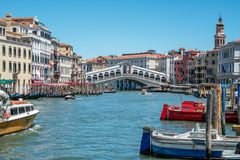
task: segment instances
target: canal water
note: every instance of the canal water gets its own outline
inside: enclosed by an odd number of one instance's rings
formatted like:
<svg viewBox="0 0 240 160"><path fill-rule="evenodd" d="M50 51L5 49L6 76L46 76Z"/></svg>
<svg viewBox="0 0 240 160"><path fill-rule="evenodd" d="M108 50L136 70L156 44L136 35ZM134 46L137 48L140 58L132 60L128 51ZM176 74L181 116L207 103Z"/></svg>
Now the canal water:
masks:
<svg viewBox="0 0 240 160"><path fill-rule="evenodd" d="M28 159L32 160L43 159L61 160L96 159L103 159L110 160L115 159L134 160L157 159L153 157L139 155L139 150L142 133L142 127L145 125L153 126L161 130L181 133L194 128L195 122L188 122L160 121L159 117L164 103L179 104L184 100L198 100L205 101L205 99L196 99L195 97L188 95L168 93L150 93L146 95L141 95L141 92L119 92L114 94L105 94L98 96L91 96L87 97L81 96L77 97L76 100L52 99L42 99L32 101L36 108L40 110L40 114L36 118L34 126L28 130L6 136L0 137L0 160L4 159Z"/></svg>

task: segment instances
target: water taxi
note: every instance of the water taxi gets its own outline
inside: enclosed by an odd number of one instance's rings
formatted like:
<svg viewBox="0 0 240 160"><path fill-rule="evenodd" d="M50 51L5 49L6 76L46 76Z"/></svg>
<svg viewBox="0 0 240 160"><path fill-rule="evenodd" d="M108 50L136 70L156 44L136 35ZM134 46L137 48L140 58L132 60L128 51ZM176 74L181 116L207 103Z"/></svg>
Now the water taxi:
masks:
<svg viewBox="0 0 240 160"><path fill-rule="evenodd" d="M0 94L0 136L4 136L2 135L13 133L27 129L31 127L36 116L39 112L39 110L35 109L34 110L33 104L30 103L26 101L21 100L17 101L11 101L10 104L6 104L7 102L7 96L3 94L3 91L1 91Z"/></svg>

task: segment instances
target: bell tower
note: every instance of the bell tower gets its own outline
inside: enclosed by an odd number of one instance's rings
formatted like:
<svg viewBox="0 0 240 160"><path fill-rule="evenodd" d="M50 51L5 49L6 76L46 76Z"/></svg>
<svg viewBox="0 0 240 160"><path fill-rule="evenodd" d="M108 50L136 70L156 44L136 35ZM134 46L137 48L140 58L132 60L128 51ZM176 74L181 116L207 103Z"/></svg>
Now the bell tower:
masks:
<svg viewBox="0 0 240 160"><path fill-rule="evenodd" d="M218 20L218 23L216 25L216 33L214 37L215 38L215 42L214 49L216 49L223 45L225 45L225 39L226 37L224 33L224 25L222 21L222 17L220 16Z"/></svg>

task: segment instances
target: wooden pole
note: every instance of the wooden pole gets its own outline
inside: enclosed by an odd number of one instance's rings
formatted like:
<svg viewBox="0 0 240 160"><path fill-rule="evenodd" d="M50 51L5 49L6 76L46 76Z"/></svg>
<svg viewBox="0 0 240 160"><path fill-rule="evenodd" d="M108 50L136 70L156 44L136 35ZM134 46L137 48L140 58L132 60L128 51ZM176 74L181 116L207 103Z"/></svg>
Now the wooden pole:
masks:
<svg viewBox="0 0 240 160"><path fill-rule="evenodd" d="M218 115L219 111L218 106L218 99L217 90L215 89L213 93L213 102L212 100L213 104L212 105L213 109L212 107L213 112L212 110L213 114L213 128L217 130L218 132L218 124L219 116L218 118L219 113Z"/></svg>
<svg viewBox="0 0 240 160"><path fill-rule="evenodd" d="M226 86L222 86L221 88L222 92L222 114L221 118L222 126L222 135L225 135L225 117L226 103Z"/></svg>
<svg viewBox="0 0 240 160"><path fill-rule="evenodd" d="M237 112L238 118L238 124L240 124L240 83L238 80L238 88L237 86L238 92L238 101L236 102L238 102L237 106L238 106Z"/></svg>
<svg viewBox="0 0 240 160"><path fill-rule="evenodd" d="M206 154L207 159L210 159L211 157L211 131L212 115L212 110L213 98L213 94L211 90L209 95L208 93L207 96L207 110L206 125L206 152L207 156Z"/></svg>

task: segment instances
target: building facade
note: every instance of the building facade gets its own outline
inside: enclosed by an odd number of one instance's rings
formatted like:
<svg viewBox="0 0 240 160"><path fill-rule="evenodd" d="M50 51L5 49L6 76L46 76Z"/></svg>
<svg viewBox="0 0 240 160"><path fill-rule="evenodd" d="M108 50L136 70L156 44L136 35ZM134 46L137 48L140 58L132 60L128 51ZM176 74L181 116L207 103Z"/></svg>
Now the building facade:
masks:
<svg viewBox="0 0 240 160"><path fill-rule="evenodd" d="M219 83L226 84L230 84L234 82L239 78L240 78L240 42L238 39L237 41L229 42L229 43L225 45L220 47L218 53L218 66L217 79Z"/></svg>
<svg viewBox="0 0 240 160"><path fill-rule="evenodd" d="M73 55L73 47L71 45L63 43L60 43L59 48L59 67L60 71L59 82L71 82L72 78L71 79L72 71L73 63L72 59Z"/></svg>
<svg viewBox="0 0 240 160"><path fill-rule="evenodd" d="M0 63L0 80L12 80L13 83L6 85L2 85L1 88L8 92L28 93L29 86L31 83L31 79L32 65L31 67L32 59L32 51L31 42L29 38L25 37L25 33L17 33L9 30L8 25L5 21L0 21L0 58L1 56ZM20 25L15 24L16 28L20 28L22 26Z"/></svg>
<svg viewBox="0 0 240 160"><path fill-rule="evenodd" d="M8 30L13 32L16 33L26 34L27 36L31 38L32 52L32 82L35 83L36 81L40 81L46 83L50 82L51 81L50 72L50 64L49 64L51 57L52 52L51 49L51 33L46 26L42 23L35 17L20 18L12 17L11 14L7 14L3 20L7 22L8 28ZM17 28L14 24L16 24L15 23L20 24Z"/></svg>
<svg viewBox="0 0 240 160"><path fill-rule="evenodd" d="M124 54L121 56L110 56L107 60L107 65L110 67L115 65L121 62L126 62L132 65L133 65L148 69L160 71L158 70L160 69L159 64L160 58L164 56L161 54L155 53L155 51L153 50L149 50L151 51L140 53L128 54Z"/></svg>

